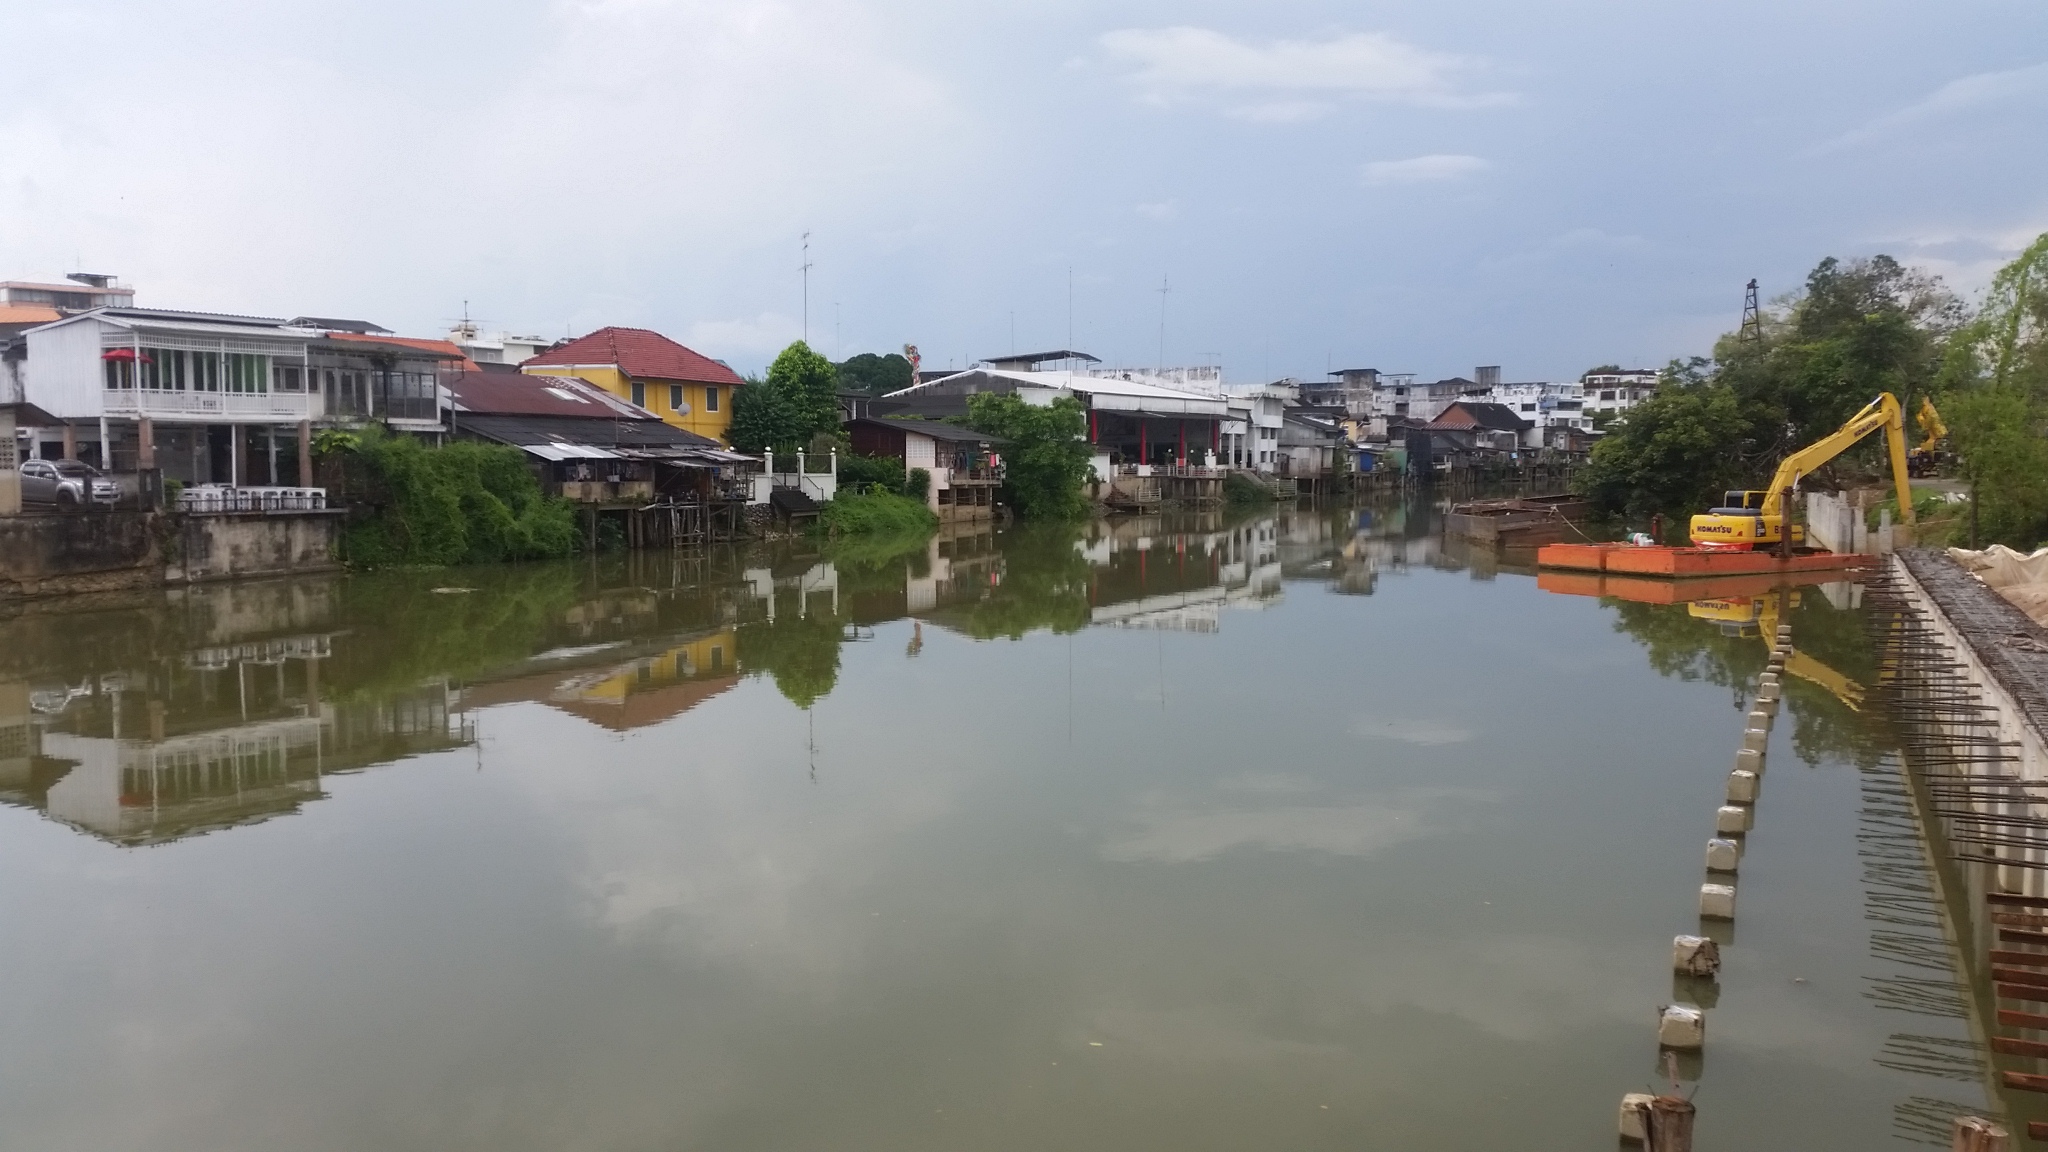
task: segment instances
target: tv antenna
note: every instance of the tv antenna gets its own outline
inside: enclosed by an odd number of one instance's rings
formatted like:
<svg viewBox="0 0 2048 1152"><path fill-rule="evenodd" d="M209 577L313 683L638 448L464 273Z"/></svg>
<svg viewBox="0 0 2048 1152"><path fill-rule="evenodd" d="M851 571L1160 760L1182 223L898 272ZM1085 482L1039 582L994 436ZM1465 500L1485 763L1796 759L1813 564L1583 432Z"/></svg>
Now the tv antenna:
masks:
<svg viewBox="0 0 2048 1152"><path fill-rule="evenodd" d="M808 274L813 265L809 257L809 245L811 232L807 230L802 233L802 243L803 261L800 267L803 279L802 333L804 342L808 345Z"/></svg>
<svg viewBox="0 0 2048 1152"><path fill-rule="evenodd" d="M1167 298L1170 288L1167 277L1162 274L1162 287L1157 290L1161 297L1161 306L1159 332L1159 346L1157 372L1163 376L1164 360L1164 342L1166 327L1166 320Z"/></svg>
<svg viewBox="0 0 2048 1152"><path fill-rule="evenodd" d="M1738 335L1740 341L1751 342L1759 346L1763 344L1763 336L1758 295L1758 282L1754 277L1747 282L1745 300Z"/></svg>

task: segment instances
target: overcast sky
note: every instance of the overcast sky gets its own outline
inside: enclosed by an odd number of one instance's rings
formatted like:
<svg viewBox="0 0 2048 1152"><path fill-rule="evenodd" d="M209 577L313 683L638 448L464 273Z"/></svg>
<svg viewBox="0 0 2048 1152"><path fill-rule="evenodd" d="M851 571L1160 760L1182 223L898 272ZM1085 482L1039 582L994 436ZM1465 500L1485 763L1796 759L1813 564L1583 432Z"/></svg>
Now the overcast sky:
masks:
<svg viewBox="0 0 2048 1152"><path fill-rule="evenodd" d="M1362 365L1439 377L1499 362L1507 379L1569 378L1599 362L1657 366L1735 326L1746 279L1783 293L1821 257L1891 253L1973 289L2048 223L2048 7L2035 0L1797 4L1777 0L1180 4L1046 0L1014 5L840 0L505 0L454 2L0 0L9 94L0 105L0 278L112 270L137 287L139 304L264 314L361 316L411 335L439 334L467 306L490 326L557 336L611 323L654 327L744 369L758 368L803 327L801 233L812 232L808 333L828 356L920 344L930 365L1063 345L1072 344L1118 364L1149 367L1163 354L1172 363L1215 362L1239 381Z"/></svg>

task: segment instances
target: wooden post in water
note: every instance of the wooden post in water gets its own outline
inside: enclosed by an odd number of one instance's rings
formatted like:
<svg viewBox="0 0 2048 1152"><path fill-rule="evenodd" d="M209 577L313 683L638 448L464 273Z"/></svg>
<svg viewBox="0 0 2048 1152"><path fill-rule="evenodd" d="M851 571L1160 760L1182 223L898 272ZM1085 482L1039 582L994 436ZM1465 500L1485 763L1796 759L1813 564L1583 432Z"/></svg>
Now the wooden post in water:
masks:
<svg viewBox="0 0 2048 1152"><path fill-rule="evenodd" d="M1973 1116L1959 1116L1954 1119L1951 1152L2007 1152L2009 1144L2008 1132L2003 1126L1992 1121Z"/></svg>
<svg viewBox="0 0 2048 1152"><path fill-rule="evenodd" d="M1695 1107L1688 1099L1674 1095L1659 1095L1650 1102L1646 1146L1647 1152L1692 1152Z"/></svg>

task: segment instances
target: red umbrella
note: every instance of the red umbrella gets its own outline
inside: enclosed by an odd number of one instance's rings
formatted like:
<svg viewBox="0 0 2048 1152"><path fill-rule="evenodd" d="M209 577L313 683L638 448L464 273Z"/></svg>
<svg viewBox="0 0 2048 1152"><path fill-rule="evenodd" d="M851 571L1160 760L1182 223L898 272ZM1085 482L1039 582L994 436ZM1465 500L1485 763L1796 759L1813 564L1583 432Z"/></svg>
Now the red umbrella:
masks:
<svg viewBox="0 0 2048 1152"><path fill-rule="evenodd" d="M138 356L134 350L125 348L117 348L103 352L102 360L110 361L131 362L137 360ZM153 363L152 357L144 353L139 358L142 363Z"/></svg>

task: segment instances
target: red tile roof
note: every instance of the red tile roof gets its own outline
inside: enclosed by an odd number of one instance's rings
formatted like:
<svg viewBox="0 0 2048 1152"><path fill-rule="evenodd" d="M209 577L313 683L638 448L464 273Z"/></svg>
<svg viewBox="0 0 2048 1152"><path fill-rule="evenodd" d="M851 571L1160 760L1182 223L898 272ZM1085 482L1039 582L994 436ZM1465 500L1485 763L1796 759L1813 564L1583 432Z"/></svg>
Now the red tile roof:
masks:
<svg viewBox="0 0 2048 1152"><path fill-rule="evenodd" d="M739 386L744 381L729 368L653 331L635 328L607 327L543 352L523 362L522 369L552 366L611 364L634 378Z"/></svg>
<svg viewBox="0 0 2048 1152"><path fill-rule="evenodd" d="M477 414L539 416L554 416L657 421L661 418L580 379L526 374L476 371L444 374L440 382L447 388L460 411Z"/></svg>
<svg viewBox="0 0 2048 1152"><path fill-rule="evenodd" d="M447 340L362 334L334 331L323 334L323 339L338 341L349 341L406 346L441 354L443 360L460 361L460 367L465 371L479 371L478 365L467 357L458 346Z"/></svg>

